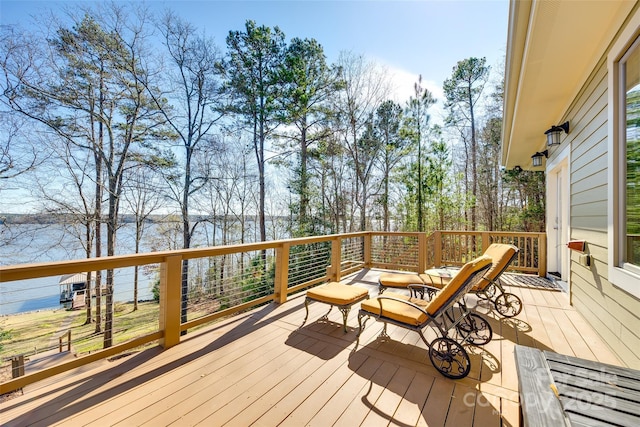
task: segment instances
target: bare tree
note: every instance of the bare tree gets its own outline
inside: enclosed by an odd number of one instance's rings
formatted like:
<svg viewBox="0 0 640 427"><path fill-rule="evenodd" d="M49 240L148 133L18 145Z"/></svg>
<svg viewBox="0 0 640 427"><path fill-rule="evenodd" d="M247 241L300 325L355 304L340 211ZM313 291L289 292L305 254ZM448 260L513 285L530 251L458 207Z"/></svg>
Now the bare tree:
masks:
<svg viewBox="0 0 640 427"><path fill-rule="evenodd" d="M343 141L349 152L354 169L355 187L354 192L356 205L359 212L359 230L365 230L367 226L367 208L371 196L370 187L373 169L373 164L376 160L380 147L369 138L363 138L367 127L371 125L371 119L375 111L384 100L388 98L390 91L390 84L385 70L373 63L366 61L364 57L342 52L337 63L341 71L341 79L345 85L345 89L339 93L339 107L343 122Z"/></svg>
<svg viewBox="0 0 640 427"><path fill-rule="evenodd" d="M452 77L444 81L444 91L447 101L446 107L449 111L448 122L459 128L461 135L465 142L466 164L471 168L470 175L467 179L471 188L471 199L469 204L471 208L470 226L474 231L477 227L477 206L478 185L477 162L478 157L477 138L477 105L482 95L486 83L488 79L490 67L485 65L487 59L473 57L458 62L452 71Z"/></svg>
<svg viewBox="0 0 640 427"><path fill-rule="evenodd" d="M135 231L134 240L134 249L135 253L139 253L143 236L147 228L150 216L156 212L164 205L164 195L162 189L162 179L159 175L157 168L151 168L146 165L140 164L132 168L127 171L126 187L123 193L123 200L128 211L132 212L134 216ZM139 278L140 267L136 265L134 268L134 278L133 311L138 310Z"/></svg>
<svg viewBox="0 0 640 427"><path fill-rule="evenodd" d="M220 60L220 54L212 39L200 36L195 28L171 12L166 12L158 26L162 35L168 65L160 72L143 81L151 99L170 127L183 152L183 163L180 168L182 180L174 175L167 181L171 188L170 195L179 206L182 223L182 248L191 248L192 238L198 223L191 223L190 210L191 201L195 194L205 186L210 177L194 173L193 163L200 147L212 132L215 124L221 117L221 99L219 95L219 75L216 68ZM182 283L182 321L187 322L188 291L188 260L183 262ZM165 104L165 99L169 99L172 105ZM161 92L155 88L163 88Z"/></svg>
<svg viewBox="0 0 640 427"><path fill-rule="evenodd" d="M162 134L162 118L146 96L144 87L138 83L146 71L142 69L140 56L144 51L144 28L146 16L142 13L131 19L120 6L112 5L99 11L85 10L81 18L70 17L74 26L58 25L54 20L55 36L47 39L47 51L43 52L34 47L40 44L27 45L27 50L20 52L13 50L14 57L3 69L7 86L3 94L7 104L14 110L42 124L58 137L70 144L93 153L96 191L96 256L102 247L99 233L102 215L102 195L106 197L107 256L115 253L120 198L124 187L124 172L132 160L130 155L136 152L138 158L150 147L144 144L149 138L158 139ZM104 340L104 347L112 346L113 314L113 270L108 270L106 276L107 289Z"/></svg>

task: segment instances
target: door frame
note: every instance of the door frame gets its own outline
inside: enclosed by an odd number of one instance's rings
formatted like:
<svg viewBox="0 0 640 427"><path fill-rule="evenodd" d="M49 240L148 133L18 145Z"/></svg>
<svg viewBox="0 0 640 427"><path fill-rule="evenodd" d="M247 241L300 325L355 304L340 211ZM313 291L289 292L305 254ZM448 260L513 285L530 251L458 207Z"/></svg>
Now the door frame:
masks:
<svg viewBox="0 0 640 427"><path fill-rule="evenodd" d="M548 271L560 272L562 281L569 283L570 261L570 254L566 245L571 236L570 223L570 187L569 160L570 150L567 146L547 163L545 172L546 178L546 215L547 251L547 263Z"/></svg>

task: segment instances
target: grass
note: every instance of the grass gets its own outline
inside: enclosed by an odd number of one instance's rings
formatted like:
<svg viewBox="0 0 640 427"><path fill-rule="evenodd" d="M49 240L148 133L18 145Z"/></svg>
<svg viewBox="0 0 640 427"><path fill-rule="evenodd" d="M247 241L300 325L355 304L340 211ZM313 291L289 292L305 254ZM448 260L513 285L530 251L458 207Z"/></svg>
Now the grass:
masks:
<svg viewBox="0 0 640 427"><path fill-rule="evenodd" d="M95 333L96 323L85 324L86 318L86 310L69 311L62 310L49 310L11 315L0 318L0 328L8 336L1 342L2 348L0 355L3 359L16 355L23 354L30 355L58 347L58 337L71 330L71 338L74 353L81 354L103 349L103 333ZM142 302L138 304L138 310L133 311L133 303L116 303L114 309L114 331L113 336L115 344L158 330L159 305L154 302ZM66 345L66 339L63 339L63 345Z"/></svg>
<svg viewBox="0 0 640 427"><path fill-rule="evenodd" d="M86 310L74 310L56 309L0 316L0 382L11 379L11 358L23 354L26 362L34 359L34 355L52 351L57 352L59 345L59 337L62 337L63 350L66 350L67 342L66 334L71 330L71 351L76 357L104 349L104 334L96 331L95 321L86 325ZM113 324L112 345L125 342L159 330L159 303L151 302L138 302L138 310L133 311L133 303L115 303ZM215 298L201 298L188 308L188 319L192 320L215 312L223 308L219 300ZM152 342L138 348L141 349L158 344ZM206 326L200 324L195 330ZM104 318L102 325L104 329Z"/></svg>

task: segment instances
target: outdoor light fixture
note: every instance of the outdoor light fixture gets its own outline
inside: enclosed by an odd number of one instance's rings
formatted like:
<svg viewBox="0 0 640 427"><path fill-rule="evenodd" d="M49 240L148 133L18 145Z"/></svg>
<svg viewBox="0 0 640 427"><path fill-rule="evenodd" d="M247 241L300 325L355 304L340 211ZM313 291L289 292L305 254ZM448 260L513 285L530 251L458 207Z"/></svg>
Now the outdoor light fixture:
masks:
<svg viewBox="0 0 640 427"><path fill-rule="evenodd" d="M514 172L518 173L522 172L523 169L520 167L522 166L516 165L513 169Z"/></svg>
<svg viewBox="0 0 640 427"><path fill-rule="evenodd" d="M567 121L560 125L553 126L548 130L545 133L547 137L547 146L550 147L555 145L559 145L561 144L560 140L560 136L563 131L568 134L569 132L569 122Z"/></svg>
<svg viewBox="0 0 640 427"><path fill-rule="evenodd" d="M542 164L542 157L548 158L548 150L544 150L543 152L537 152L533 155L531 156L532 158L532 163L534 167L541 166Z"/></svg>

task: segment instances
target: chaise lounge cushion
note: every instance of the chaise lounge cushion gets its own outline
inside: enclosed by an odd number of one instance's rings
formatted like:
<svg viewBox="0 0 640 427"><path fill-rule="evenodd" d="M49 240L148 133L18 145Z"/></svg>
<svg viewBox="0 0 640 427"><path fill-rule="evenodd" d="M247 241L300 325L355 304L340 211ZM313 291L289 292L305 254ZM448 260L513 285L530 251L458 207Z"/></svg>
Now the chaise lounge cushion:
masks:
<svg viewBox="0 0 640 427"><path fill-rule="evenodd" d="M479 283L480 290L484 289L491 281L495 280L498 275L504 270L511 261L513 257L518 250L516 246L509 244L502 244L492 243L487 249L484 254L485 255L491 257L494 262L487 272L483 275L484 279Z"/></svg>
<svg viewBox="0 0 640 427"><path fill-rule="evenodd" d="M510 262L513 256L518 250L516 246L508 244L504 244L492 243L486 250L483 255L492 258L492 265L477 282L472 288L473 292L484 290L488 285L500 275ZM420 276L425 283L437 287L441 287L440 283L444 282L445 284L448 279L437 276L433 276L426 274L420 274Z"/></svg>
<svg viewBox="0 0 640 427"><path fill-rule="evenodd" d="M451 279L449 283L440 290L434 297L426 308L426 310L430 315L434 315L438 309L440 309L466 281L467 281L471 274L486 267L492 263L492 258L485 255L483 255L465 264L457 274Z"/></svg>
<svg viewBox="0 0 640 427"><path fill-rule="evenodd" d="M350 305L368 295L368 290L360 287L347 285L336 282L330 282L328 283L308 290L306 296L311 299L329 304L340 306L345 305Z"/></svg>
<svg viewBox="0 0 640 427"><path fill-rule="evenodd" d="M392 319L396 321L415 326L420 325L427 321L428 317L421 311L407 304L392 299L384 298L382 301L382 316ZM376 315L380 315L380 304L377 298L373 298L362 302L361 309ZM393 297L404 301L408 301L419 306L424 309L429 302L418 298L413 298L399 294L394 294Z"/></svg>
<svg viewBox="0 0 640 427"><path fill-rule="evenodd" d="M379 283L386 287L401 288L405 288L409 285L414 284L423 284L423 280L420 276L416 274L394 273L382 273L379 277Z"/></svg>

